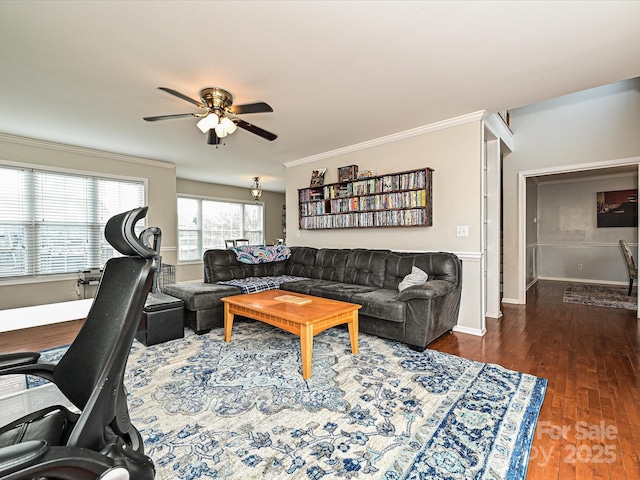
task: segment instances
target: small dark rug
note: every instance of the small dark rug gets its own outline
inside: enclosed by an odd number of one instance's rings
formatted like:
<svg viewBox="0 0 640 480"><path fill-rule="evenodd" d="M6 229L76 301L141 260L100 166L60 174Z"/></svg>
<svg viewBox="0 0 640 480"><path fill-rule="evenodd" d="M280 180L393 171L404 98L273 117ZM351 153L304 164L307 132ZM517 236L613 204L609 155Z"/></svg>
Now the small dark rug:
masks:
<svg viewBox="0 0 640 480"><path fill-rule="evenodd" d="M637 310L637 293L635 287L631 296L627 295L629 287L610 285L580 284L567 284L565 288L563 301L567 303L581 304L606 307L618 308L630 310Z"/></svg>

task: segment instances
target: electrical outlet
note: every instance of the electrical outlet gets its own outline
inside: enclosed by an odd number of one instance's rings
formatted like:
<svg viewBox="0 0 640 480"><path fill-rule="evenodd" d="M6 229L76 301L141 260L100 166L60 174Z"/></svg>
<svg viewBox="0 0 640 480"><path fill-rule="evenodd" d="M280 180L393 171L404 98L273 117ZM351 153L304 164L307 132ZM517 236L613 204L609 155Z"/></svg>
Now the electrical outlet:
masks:
<svg viewBox="0 0 640 480"><path fill-rule="evenodd" d="M457 226L457 236L460 237L468 237L468 226Z"/></svg>
<svg viewBox="0 0 640 480"><path fill-rule="evenodd" d="M299 237L301 236L300 230L297 230L296 232L296 236Z"/></svg>
<svg viewBox="0 0 640 480"><path fill-rule="evenodd" d="M583 266L582 264L577 264L577 268L578 270L582 270Z"/></svg>

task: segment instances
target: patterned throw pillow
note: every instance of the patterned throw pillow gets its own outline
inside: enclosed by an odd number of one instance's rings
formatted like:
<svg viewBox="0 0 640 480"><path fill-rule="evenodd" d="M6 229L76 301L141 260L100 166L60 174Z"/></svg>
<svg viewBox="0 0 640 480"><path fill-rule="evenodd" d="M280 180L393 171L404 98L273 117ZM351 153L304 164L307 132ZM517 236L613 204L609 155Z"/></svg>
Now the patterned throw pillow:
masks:
<svg viewBox="0 0 640 480"><path fill-rule="evenodd" d="M229 249L235 252L238 262L249 264L254 264L267 263L281 261L288 259L291 254L290 248L282 245L275 246L240 246Z"/></svg>
<svg viewBox="0 0 640 480"><path fill-rule="evenodd" d="M420 285L424 283L428 280L428 274L413 265L411 273L405 276L398 286L398 290L401 291L411 286Z"/></svg>

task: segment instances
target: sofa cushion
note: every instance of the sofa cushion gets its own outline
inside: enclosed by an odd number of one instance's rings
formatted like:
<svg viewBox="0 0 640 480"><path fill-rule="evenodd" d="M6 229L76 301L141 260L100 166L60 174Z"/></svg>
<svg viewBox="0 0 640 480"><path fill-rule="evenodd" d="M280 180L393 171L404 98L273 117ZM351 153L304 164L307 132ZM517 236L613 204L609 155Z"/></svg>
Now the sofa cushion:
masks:
<svg viewBox="0 0 640 480"><path fill-rule="evenodd" d="M275 262L252 265L253 269L251 276L258 277L273 276L286 275L287 267L287 261L278 261L280 262Z"/></svg>
<svg viewBox="0 0 640 480"><path fill-rule="evenodd" d="M320 249L317 253L311 277L317 279L328 280L336 282L343 282L346 263L350 250L346 249Z"/></svg>
<svg viewBox="0 0 640 480"><path fill-rule="evenodd" d="M215 249L205 251L203 256L204 270L204 277L205 283L213 283L219 281L229 280L237 278L242 278L254 275L254 265L244 264L240 263L237 259L235 253L230 250Z"/></svg>
<svg viewBox="0 0 640 480"><path fill-rule="evenodd" d="M285 274L290 275L310 278L311 277L314 264L318 249L311 247L291 247L291 255L287 261L286 270Z"/></svg>
<svg viewBox="0 0 640 480"><path fill-rule="evenodd" d="M461 279L461 271L459 259L454 254L442 252L412 253L405 253L393 252L388 255L383 289L398 289L398 284L406 275L410 274L413 266L416 266L428 274L430 280L443 280L451 282L457 287Z"/></svg>
<svg viewBox="0 0 640 480"><path fill-rule="evenodd" d="M179 284L172 284L163 286L163 293L180 299L184 301L186 310L195 311L217 307L222 305L221 298L228 296L237 295L241 293L239 288L234 286L223 285L207 283L183 283Z"/></svg>
<svg viewBox="0 0 640 480"><path fill-rule="evenodd" d="M234 251L230 249L224 250L206 250L203 256L204 270L204 278L205 282L212 283L236 279L240 279L251 276L272 276L286 274L287 260L283 261L253 264L249 264L243 263L238 260Z"/></svg>
<svg viewBox="0 0 640 480"><path fill-rule="evenodd" d="M280 285L280 289L294 292L299 293L307 294L311 294L311 289L323 285L327 285L335 283L327 280L315 279L306 279L293 282L284 283Z"/></svg>
<svg viewBox="0 0 640 480"><path fill-rule="evenodd" d="M304 279L301 277L289 276L283 275L271 276L248 277L241 279L237 279L219 282L217 282L218 284L235 286L239 288L243 294L254 293L275 289L278 289L282 283L295 281Z"/></svg>
<svg viewBox="0 0 640 480"><path fill-rule="evenodd" d="M329 283L331 284L319 285L311 288L310 293L312 295L335 300L347 302L351 302L351 299L355 294L369 292L376 288L363 285L359 285L347 283Z"/></svg>
<svg viewBox="0 0 640 480"><path fill-rule="evenodd" d="M360 315L365 315L394 322L404 322L406 313L406 303L397 299L398 291L395 289L378 289L368 292L358 293L353 295L351 299L352 303L362 304L362 308L359 312Z"/></svg>
<svg viewBox="0 0 640 480"><path fill-rule="evenodd" d="M377 288L381 288L384 282L386 266L386 261L389 251L356 249L350 251L346 262L345 271L344 282L353 284L364 285Z"/></svg>

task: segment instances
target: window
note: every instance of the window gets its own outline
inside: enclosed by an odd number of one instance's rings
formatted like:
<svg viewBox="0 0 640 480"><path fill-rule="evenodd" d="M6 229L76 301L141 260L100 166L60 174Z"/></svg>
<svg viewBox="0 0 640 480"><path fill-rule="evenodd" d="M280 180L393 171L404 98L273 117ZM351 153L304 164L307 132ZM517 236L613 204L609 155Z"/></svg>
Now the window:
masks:
<svg viewBox="0 0 640 480"><path fill-rule="evenodd" d="M250 244L254 245L263 244L263 205L259 204L186 197L178 197L178 260L186 262L191 261L201 261L204 251L215 248L225 248L224 239L248 238Z"/></svg>
<svg viewBox="0 0 640 480"><path fill-rule="evenodd" d="M78 175L52 171L14 167L0 166L0 279L5 278L73 273L90 268L100 267L117 252L104 239L104 227L109 218L118 213L144 205L144 182Z"/></svg>

